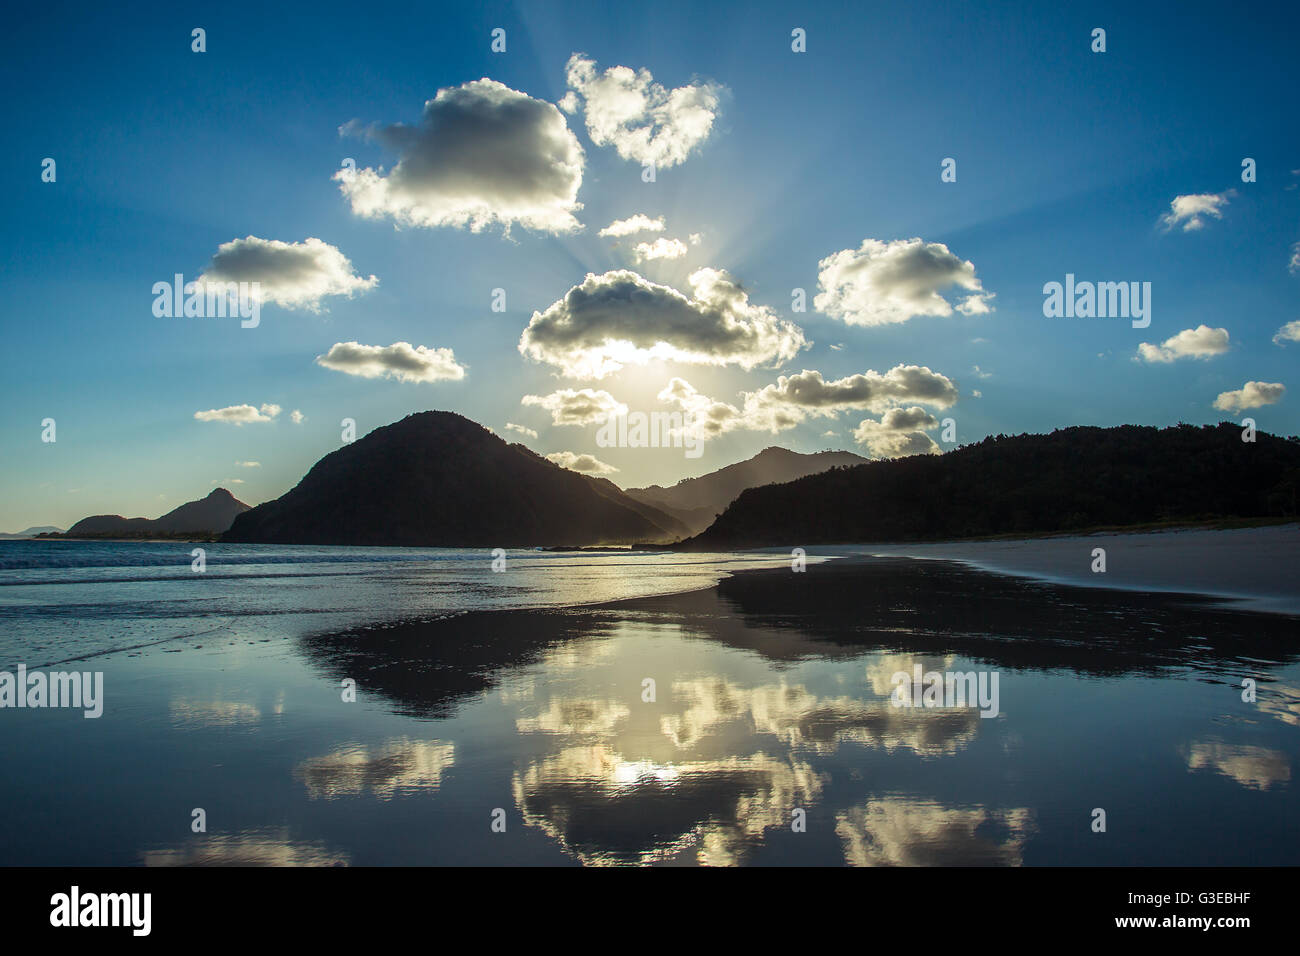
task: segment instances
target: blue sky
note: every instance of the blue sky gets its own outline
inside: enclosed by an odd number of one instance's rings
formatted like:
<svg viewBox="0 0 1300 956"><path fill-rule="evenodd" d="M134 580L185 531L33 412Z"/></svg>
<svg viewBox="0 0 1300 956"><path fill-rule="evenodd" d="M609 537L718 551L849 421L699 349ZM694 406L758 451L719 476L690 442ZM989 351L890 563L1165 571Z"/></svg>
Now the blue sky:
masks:
<svg viewBox="0 0 1300 956"><path fill-rule="evenodd" d="M593 454L621 486L675 482L778 444L800 450L949 449L934 421L954 418L958 441L1079 424L1210 422L1250 416L1267 432L1300 433L1293 372L1300 342L1276 335L1300 316L1300 267L1288 268L1300 233L1300 163L1294 6L1254 7L1015 4L989 9L921 2L867 9L857 4L488 4L468 9L427 4L359 11L355 4L28 9L4 41L2 75L12 115L5 127L4 354L0 530L71 522L94 512L154 517L221 484L251 504L279 496L340 442L340 420L356 419L358 435L425 408L457 411L543 454ZM345 157L383 179L403 156L392 136L339 135L344 123L419 126L425 101L483 78L494 80L549 133L573 138L581 153L575 229L403 224L393 214L360 215L335 178ZM553 358L520 354L520 338L537 313L617 331L627 316L583 313L565 295L589 273L635 272L608 296L638 289L671 311L700 268L725 271L741 323L802 338L787 353L732 349L705 361L686 353L718 329L685 330L664 359L632 360L603 378L572 376ZM293 308L265 301L256 329L227 318L156 318L152 284L214 272L220 246L247 237L295 245L316 237L348 260L356 289ZM559 413L521 399L589 388L641 412L677 408L659 395L676 378L715 405L715 428L697 460L670 449L597 447L595 425L555 425ZM630 119L601 145L591 131L601 92L587 87L572 112L549 109L573 90L566 66L575 52L589 58L595 78L614 66L647 71L668 96L681 89L711 115L703 135L671 112ZM1151 327L1137 330L1124 318L1045 318L1043 286L1070 273L1080 280L1151 282ZM450 349L462 377L365 377L315 360L344 343ZM685 151L645 183L635 141L639 130ZM849 263L838 298L856 309L814 306L837 252ZM638 213L665 222L662 232L611 239L598 231ZM687 246L681 259L636 261L634 243L664 237ZM807 369L827 388L820 408L777 382ZM195 412L278 405L269 421L196 420ZM943 275L976 283L926 286L925 252ZM929 370L921 388L889 374L899 366ZM1200 326L1151 362L1138 352ZM949 314L906 313L939 295ZM965 315L957 306L974 293L988 310ZM206 53L191 52L192 28L206 29ZM943 158L956 159L956 182L940 182ZM506 30L506 53L491 52L491 30ZM807 52L791 51L793 28L806 29ZM792 312L792 289L806 289L807 312ZM1257 182L1242 182L1242 158L1256 160ZM1091 52L1095 27L1106 29L1106 52ZM57 441L41 441L43 419L56 420ZM43 158L57 161L55 182L42 182ZM490 309L496 288L506 290L506 311ZM1177 196L1186 215L1165 224ZM720 320L697 301L702 324Z"/></svg>

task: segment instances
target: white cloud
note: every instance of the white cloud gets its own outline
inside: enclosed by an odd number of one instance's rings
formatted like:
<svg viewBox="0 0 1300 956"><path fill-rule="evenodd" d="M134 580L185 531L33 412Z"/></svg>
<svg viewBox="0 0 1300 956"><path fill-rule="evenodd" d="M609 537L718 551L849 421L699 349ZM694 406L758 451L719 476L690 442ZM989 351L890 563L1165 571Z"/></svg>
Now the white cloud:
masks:
<svg viewBox="0 0 1300 956"><path fill-rule="evenodd" d="M1199 230L1205 225L1207 217L1218 219L1222 218L1222 209L1235 194L1235 190L1230 189L1220 194L1193 194L1176 196L1170 203L1171 211L1163 215L1160 221L1167 231L1181 224L1184 232Z"/></svg>
<svg viewBox="0 0 1300 956"><path fill-rule="evenodd" d="M1291 256L1288 265L1288 271L1292 274L1300 274L1300 242L1296 242L1291 248Z"/></svg>
<svg viewBox="0 0 1300 956"><path fill-rule="evenodd" d="M777 382L755 391L744 392L741 407L705 396L683 379L674 377L658 396L659 400L673 406L688 416L688 430L703 440L737 429L765 431L775 434L795 427L810 418L834 416L848 410L897 411L891 407L904 402L924 403L945 409L958 400L958 390L949 378L926 367L900 365L882 374L874 370L828 382L815 370L805 370L796 375L778 377Z"/></svg>
<svg viewBox="0 0 1300 956"><path fill-rule="evenodd" d="M562 451L546 455L547 459L564 468L585 474L605 475L617 472L617 468L602 461L589 454L578 454L568 451Z"/></svg>
<svg viewBox="0 0 1300 956"><path fill-rule="evenodd" d="M1296 342L1300 342L1300 320L1294 320L1287 323L1280 328L1274 336L1272 340L1274 344L1281 345L1287 341Z"/></svg>
<svg viewBox="0 0 1300 956"><path fill-rule="evenodd" d="M737 429L753 429L759 427L747 419L745 412L733 405L707 397L684 379L674 377L657 397L660 401L671 405L685 415L683 432L703 440Z"/></svg>
<svg viewBox="0 0 1300 956"><path fill-rule="evenodd" d="M398 342L386 347L366 345L354 341L334 344L326 354L317 356L316 363L326 368L365 378L389 377L405 383L429 383L447 380L462 380L465 375L465 368L457 362L451 349L414 346L406 342Z"/></svg>
<svg viewBox="0 0 1300 956"><path fill-rule="evenodd" d="M1207 359L1227 352L1229 348L1229 332L1224 328L1212 328L1203 324L1196 328L1183 330L1166 340L1159 346L1149 343L1140 343L1138 349L1139 357L1149 363L1170 363L1181 358Z"/></svg>
<svg viewBox="0 0 1300 956"><path fill-rule="evenodd" d="M295 409L291 413L290 417L293 424L301 424L306 418L300 410Z"/></svg>
<svg viewBox="0 0 1300 956"><path fill-rule="evenodd" d="M894 408L885 412L880 421L865 418L854 431L854 439L875 458L894 458L922 454L938 454L941 450L937 444L925 431L937 427L940 421L918 405L908 408Z"/></svg>
<svg viewBox="0 0 1300 956"><path fill-rule="evenodd" d="M535 439L539 437L538 432L525 426L510 422L506 422L505 430L515 432L529 438Z"/></svg>
<svg viewBox="0 0 1300 956"><path fill-rule="evenodd" d="M640 242L634 248L634 252L638 261L665 259L677 259L685 256L688 251L688 246L679 239L660 237L651 242Z"/></svg>
<svg viewBox="0 0 1300 956"><path fill-rule="evenodd" d="M264 404L259 407L244 404L194 412L194 419L201 421L210 421L225 422L237 425L248 423L265 423L273 421L281 412L281 406L273 404Z"/></svg>
<svg viewBox="0 0 1300 956"><path fill-rule="evenodd" d="M197 283L222 287L227 283L259 282L259 301L287 308L320 312L323 298L339 295L350 296L373 288L379 283L374 274L365 279L354 273L352 264L339 249L316 238L309 238L299 244L263 239L251 235L221 244Z"/></svg>
<svg viewBox="0 0 1300 956"><path fill-rule="evenodd" d="M420 124L362 127L354 121L339 129L341 133L362 133L398 154L398 162L386 175L383 167L339 171L334 177L355 213L368 218L391 217L398 225L467 227L476 232L496 222L508 229L516 222L529 229L554 233L574 232L582 227L573 214L582 208L576 197L583 178L585 154L561 112L554 105L531 97L485 77L458 87L440 89L435 98L426 102Z"/></svg>
<svg viewBox="0 0 1300 956"><path fill-rule="evenodd" d="M825 413L837 413L844 410L863 409L878 411L903 402L920 402L942 408L950 407L957 401L959 394L957 387L949 378L924 366L900 364L883 374L873 370L827 382L818 370L804 370L796 375L778 377L778 382L750 395L759 407L814 410Z"/></svg>
<svg viewBox="0 0 1300 956"><path fill-rule="evenodd" d="M1227 391L1218 395L1213 404L1214 408L1236 414L1248 409L1274 404L1282 398L1286 390L1282 383L1267 383L1249 380L1240 390Z"/></svg>
<svg viewBox="0 0 1300 956"><path fill-rule="evenodd" d="M954 285L970 293L955 304L956 310L968 315L988 313L993 294L985 292L971 262L962 260L950 252L945 244L913 239L886 241L865 239L859 248L842 250L820 260L818 282L822 290L813 301L817 309L850 325L867 326L900 323L921 315L949 316L955 307L940 292Z"/></svg>
<svg viewBox="0 0 1300 956"><path fill-rule="evenodd" d="M648 70L616 66L599 73L594 61L576 53L567 62L566 75L570 90L560 102L560 107L571 114L583 108L588 134L597 146L613 145L621 157L643 164L652 163L661 169L681 164L694 149L708 139L717 115L723 87L710 83L696 83L669 90L655 81Z"/></svg>
<svg viewBox="0 0 1300 956"><path fill-rule="evenodd" d="M260 462L254 461L236 461L235 464L237 467L248 468L256 468L261 467Z"/></svg>
<svg viewBox="0 0 1300 956"><path fill-rule="evenodd" d="M663 232L666 227L662 216L652 220L646 215L638 213L626 219L616 220L599 232L600 237L620 237L643 232Z"/></svg>
<svg viewBox="0 0 1300 956"><path fill-rule="evenodd" d="M611 271L599 276L589 273L584 281L543 312L535 312L521 337L518 350L526 356L559 367L566 376L577 378L602 378L629 363L644 364L656 359L707 365L737 365L748 370L762 364L787 361L808 345L800 328L779 318L770 308L751 304L745 291L723 270L698 269L688 277L693 294L689 297L668 286L656 284L629 270Z"/></svg>
<svg viewBox="0 0 1300 956"><path fill-rule="evenodd" d="M552 413L552 424L581 426L605 421L612 415L626 414L627 406L619 402L607 391L584 388L579 390L569 389L560 389L546 396L526 395L521 399L521 404L540 407Z"/></svg>

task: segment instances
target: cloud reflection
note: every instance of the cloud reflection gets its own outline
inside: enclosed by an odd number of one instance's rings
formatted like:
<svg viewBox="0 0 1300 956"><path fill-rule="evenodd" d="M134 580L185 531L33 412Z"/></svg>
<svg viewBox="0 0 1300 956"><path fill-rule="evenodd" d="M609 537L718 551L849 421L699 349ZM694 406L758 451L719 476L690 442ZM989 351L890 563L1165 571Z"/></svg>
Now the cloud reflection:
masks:
<svg viewBox="0 0 1300 956"><path fill-rule="evenodd" d="M841 839L846 863L859 866L1021 866L1025 843L1035 830L1033 812L1025 808L993 810L979 805L954 807L931 801L893 796L874 799L836 815L836 833Z"/></svg>
<svg viewBox="0 0 1300 956"><path fill-rule="evenodd" d="M329 849L319 841L292 841L287 830L270 828L233 834L200 834L177 846L143 851L140 856L144 865L160 867L179 866L234 866L238 867L329 866L349 865L350 859L346 853Z"/></svg>
<svg viewBox="0 0 1300 956"><path fill-rule="evenodd" d="M1257 700L1259 709L1269 716L1293 727L1300 727L1300 688L1279 682L1272 682L1259 685Z"/></svg>
<svg viewBox="0 0 1300 956"><path fill-rule="evenodd" d="M953 754L973 740L982 720L974 709L921 709L895 708L887 700L865 700L850 696L820 697L801 685L781 682L746 689L724 678L705 678L675 682L672 688L673 699L689 702L681 712L661 717L662 732L680 748L691 748L737 721L755 733L776 737L792 750L810 750L820 754L833 753L845 741L892 752L901 749L928 756Z"/></svg>
<svg viewBox="0 0 1300 956"><path fill-rule="evenodd" d="M311 798L329 800L369 793L384 801L396 796L440 787L443 773L454 764L454 745L437 740L418 741L407 738L397 738L375 746L356 744L344 746L324 756L305 760L294 769L294 776L304 783Z"/></svg>
<svg viewBox="0 0 1300 956"><path fill-rule="evenodd" d="M540 828L586 864L652 863L676 860L712 865L732 865L742 862L771 827L789 827L792 807L807 807L819 800L825 779L805 763L760 754L666 764L630 759L609 745L570 747L515 774L513 792L526 824Z"/></svg>
<svg viewBox="0 0 1300 956"><path fill-rule="evenodd" d="M1265 790L1290 780L1290 759L1284 752L1256 746L1229 744L1217 739L1192 741L1183 752L1190 771L1211 770L1232 779L1246 789Z"/></svg>
<svg viewBox="0 0 1300 956"><path fill-rule="evenodd" d="M256 706L248 702L215 700L204 701L181 698L170 700L169 711L171 723L178 729L191 729L199 727L230 727L255 724L261 720L261 710Z"/></svg>

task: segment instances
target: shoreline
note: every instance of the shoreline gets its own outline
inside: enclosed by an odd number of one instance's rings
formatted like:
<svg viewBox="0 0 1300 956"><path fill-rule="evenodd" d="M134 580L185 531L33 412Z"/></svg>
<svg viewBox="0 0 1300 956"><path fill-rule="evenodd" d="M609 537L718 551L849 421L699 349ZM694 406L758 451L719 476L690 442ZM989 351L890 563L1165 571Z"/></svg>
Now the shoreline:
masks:
<svg viewBox="0 0 1300 956"><path fill-rule="evenodd" d="M452 618L413 618L380 627L360 626L296 637L295 649L334 680L365 672L368 686L400 714L428 718L448 715L464 700L497 687L503 676L583 640L606 637L628 627L675 630L723 651L748 653L779 667L813 659L833 661L874 653L940 660L953 655L1000 669L1108 678L1192 675L1216 685L1239 673L1256 674L1300 661L1292 618L1206 601L1203 595L1078 587L1001 574L941 560L849 557L797 574L786 568L751 568L730 572L713 586L593 604L531 609L475 609Z"/></svg>
<svg viewBox="0 0 1300 956"><path fill-rule="evenodd" d="M880 557L908 557L924 560L947 560L994 573L1077 587L1123 591L1131 593L1197 595L1209 601L1256 612L1300 616L1300 589L1294 569L1300 566L1300 523L1227 529L1188 529L993 541L863 545L863 553ZM1105 550L1105 572L1092 571L1097 548Z"/></svg>
<svg viewBox="0 0 1300 956"><path fill-rule="evenodd" d="M1221 609L1300 617L1300 578L1289 569L1300 567L1300 523L1290 522L1225 527L1197 525L1083 533L899 543L854 543L824 547L849 550L846 554L818 554L810 548L807 557L821 563L862 564L878 558L946 562L995 575L1025 579L1051 585L1193 600ZM1108 561L1106 573L1092 573L1093 548L1105 547ZM785 554L786 549L777 547L741 548L727 553ZM724 570L718 584L729 577L766 569ZM1114 547L1137 542L1135 549ZM1216 544L1229 546L1227 551L1212 548Z"/></svg>
<svg viewBox="0 0 1300 956"><path fill-rule="evenodd" d="M1240 518L1225 517L1192 521L1150 522L1131 525L1099 526L1067 531L1014 532L958 538L873 542L850 541L815 543L819 547L853 547L869 545L911 546L1045 540L1103 535L1130 535L1172 533L1191 531L1243 530L1298 525L1295 517ZM73 541L166 543L173 542L248 544L254 545L359 548L389 548L459 550L492 549L493 545L470 546L387 544L320 544L301 542L274 542L222 541L223 532L201 531L162 536L97 534L72 536L65 533L44 533L30 537L0 536L0 541ZM690 539L673 542L596 545L543 545L509 548L505 550L554 552L628 552L695 551L678 547ZM776 545L739 545L726 551L752 551L783 547Z"/></svg>
<svg viewBox="0 0 1300 956"><path fill-rule="evenodd" d="M808 563L859 563L873 559L908 558L920 561L944 561L995 574L1073 587L1138 593L1189 596L1210 604L1261 613L1300 616L1300 587L1293 569L1300 566L1300 522L1230 527L1194 525L1165 528L1002 538L964 539L933 542L864 542L807 548ZM509 549L524 554L633 556L672 553L669 549L569 548L561 549ZM716 553L720 555L764 555L789 564L789 550L779 547L752 547ZM180 539L75 539L39 538L24 540L47 541L69 540L139 544L181 544ZM738 573L719 564L715 584L662 591L656 597L707 589ZM1105 550L1105 573L1094 571L1096 549ZM600 598L568 605L573 608L602 606L611 603ZM410 551L471 551L476 549L404 548ZM709 552L675 552L706 559ZM612 603L643 598L618 598Z"/></svg>
<svg viewBox="0 0 1300 956"><path fill-rule="evenodd" d="M14 735L14 760L59 754L42 780L13 788L11 817L39 810L60 823L62 839L11 831L5 858L64 865L331 859L362 865L453 863L896 863L977 865L1279 863L1295 850L1277 835L1295 815L1292 762L1300 706L1300 653L1294 619L1206 601L1204 596L1053 584L935 559L881 557L841 549L812 555L801 574L780 551L768 562L734 562L734 555L700 556L709 573L682 590L545 608L485 607L436 618L415 611L400 620L234 617L157 646L116 647L82 670L104 671L120 786L108 788L109 812L128 822L104 841L83 806L104 796L102 782L83 771L104 743L85 734L80 714L45 720L39 710L12 714L31 730ZM904 711L891 706L894 675L921 667L935 673L986 673L998 680L994 720L963 706ZM179 835L167 808L190 808L195 790L227 799L214 837ZM1080 794L1141 824L1117 841L1090 840ZM466 809L500 806L527 839L507 841L467 821ZM1206 841L1186 842L1186 826L1211 814L1231 822ZM816 843L789 830L792 809L805 808ZM360 575L377 596L394 594L387 573ZM627 560L578 558L573 572ZM1244 678L1258 682L1258 705L1241 698ZM244 604L242 587L219 602L227 612ZM1169 803L1141 803L1157 787L1171 795ZM374 833L390 823L393 839L375 844ZM1117 781L1115 766L1133 766L1132 776ZM350 679L358 696L340 696Z"/></svg>

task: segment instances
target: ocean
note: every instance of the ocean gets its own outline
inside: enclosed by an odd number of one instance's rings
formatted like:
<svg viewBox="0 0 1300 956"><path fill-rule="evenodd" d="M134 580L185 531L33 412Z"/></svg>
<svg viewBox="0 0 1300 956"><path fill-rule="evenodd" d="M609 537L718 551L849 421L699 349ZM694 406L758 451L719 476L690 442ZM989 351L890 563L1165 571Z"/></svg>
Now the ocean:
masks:
<svg viewBox="0 0 1300 956"><path fill-rule="evenodd" d="M658 553L507 551L502 564L491 551L428 549L199 544L184 542L54 541L0 541L0 659L40 664L176 644L285 638L361 624L444 618L472 610L581 605L692 589L712 584L730 569L770 566L791 560L782 554L692 555ZM203 571L195 570L194 549L203 549Z"/></svg>
<svg viewBox="0 0 1300 956"><path fill-rule="evenodd" d="M716 554L506 551L500 572L490 551L35 541L0 543L0 668L103 673L102 716L52 707L0 708L0 863L36 865L745 864L891 865L1294 864L1300 844L1294 771L1300 738L1300 678L1293 616L1259 614L1176 596L1077 588L929 560L863 558L864 548L813 549L800 573L787 551ZM952 699L951 675L973 677L970 699ZM193 570L193 548L204 548L204 571Z"/></svg>

